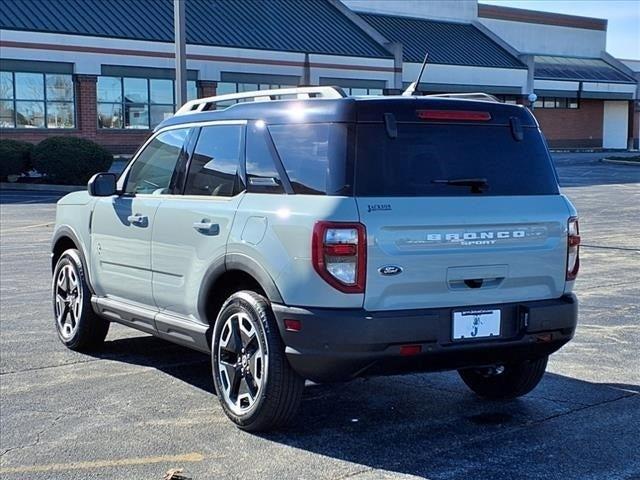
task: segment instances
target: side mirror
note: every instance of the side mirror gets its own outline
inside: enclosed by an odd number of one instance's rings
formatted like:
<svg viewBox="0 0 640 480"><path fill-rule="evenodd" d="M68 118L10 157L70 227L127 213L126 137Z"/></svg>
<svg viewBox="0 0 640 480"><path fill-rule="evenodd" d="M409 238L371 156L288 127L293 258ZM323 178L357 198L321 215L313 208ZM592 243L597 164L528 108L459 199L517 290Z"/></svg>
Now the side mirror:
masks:
<svg viewBox="0 0 640 480"><path fill-rule="evenodd" d="M88 191L90 196L102 197L111 196L117 193L117 186L116 188L117 176L113 173L97 173L88 181Z"/></svg>

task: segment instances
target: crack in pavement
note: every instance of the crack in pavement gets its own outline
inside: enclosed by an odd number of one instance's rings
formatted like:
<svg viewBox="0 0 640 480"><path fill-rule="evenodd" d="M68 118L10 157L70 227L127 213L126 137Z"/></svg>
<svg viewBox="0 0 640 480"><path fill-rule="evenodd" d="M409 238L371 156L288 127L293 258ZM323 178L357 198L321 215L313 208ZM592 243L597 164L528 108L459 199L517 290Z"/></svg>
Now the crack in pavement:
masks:
<svg viewBox="0 0 640 480"><path fill-rule="evenodd" d="M36 437L35 441L27 445L22 445L6 449L2 452L0 452L0 458L4 457L8 453L15 451L34 447L38 445L41 439L41 437L45 432L51 428L61 419L66 415L60 414L53 419L50 424L45 427L41 430L36 433Z"/></svg>
<svg viewBox="0 0 640 480"><path fill-rule="evenodd" d="M118 356L86 359L57 365L47 365L23 369L0 372L0 376L15 374L20 373L25 373L49 369L60 368L74 365L83 364L106 360L128 363L127 360L132 357L129 355L120 355ZM159 370L163 368L171 368L192 365L207 362L203 359L201 360L196 360L184 362L152 365L140 365L147 367L154 368Z"/></svg>
<svg viewBox="0 0 640 480"><path fill-rule="evenodd" d="M568 411L555 414L536 420L525 422L512 428L506 427L505 430L490 432L485 435L480 435L471 439L467 442L461 442L457 445L453 445L448 448L436 448L430 450L430 454L438 455L443 454L450 454L464 448L468 449L470 444L481 442L491 441L502 436L514 434L518 432L544 423L548 421L578 412L597 407L635 396L640 396L638 393L630 393L613 399L605 400L597 403L568 410Z"/></svg>
<svg viewBox="0 0 640 480"><path fill-rule="evenodd" d="M580 286L580 287L575 289L575 292L578 294L582 291L597 289L601 288L614 287L628 285L637 285L638 281L627 281L623 282L607 284L600 284L592 286L584 287Z"/></svg>
<svg viewBox="0 0 640 480"><path fill-rule="evenodd" d="M595 245L581 244L580 247L585 248L603 249L612 250L627 251L640 253L640 248L627 247L605 246Z"/></svg>

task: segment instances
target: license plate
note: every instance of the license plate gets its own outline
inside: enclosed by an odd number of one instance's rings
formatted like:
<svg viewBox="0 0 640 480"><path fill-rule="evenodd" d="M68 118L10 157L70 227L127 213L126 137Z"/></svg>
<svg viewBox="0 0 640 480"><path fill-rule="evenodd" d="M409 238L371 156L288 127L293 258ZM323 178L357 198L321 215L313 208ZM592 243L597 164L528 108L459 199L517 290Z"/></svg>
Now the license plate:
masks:
<svg viewBox="0 0 640 480"><path fill-rule="evenodd" d="M500 335L501 312L498 308L497 310L480 310L458 311L453 311L453 340L471 339L491 337L496 337Z"/></svg>

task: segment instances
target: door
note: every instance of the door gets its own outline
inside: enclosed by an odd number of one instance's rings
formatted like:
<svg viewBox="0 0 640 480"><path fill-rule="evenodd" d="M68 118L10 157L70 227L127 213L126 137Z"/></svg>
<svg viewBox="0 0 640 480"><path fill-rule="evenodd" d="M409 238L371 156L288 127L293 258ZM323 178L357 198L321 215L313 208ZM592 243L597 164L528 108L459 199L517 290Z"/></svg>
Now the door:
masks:
<svg viewBox="0 0 640 480"><path fill-rule="evenodd" d="M604 101L603 129L603 148L623 149L627 149L628 125L628 101Z"/></svg>
<svg viewBox="0 0 640 480"><path fill-rule="evenodd" d="M183 195L170 195L162 202L156 215L152 244L153 295L157 306L167 314L202 322L197 311L199 293L208 269L223 265L227 242L237 208L244 190L239 173L240 160L243 156L244 134L244 122L218 123L201 128L189 166ZM161 329L161 322L157 321L158 329Z"/></svg>
<svg viewBox="0 0 640 480"><path fill-rule="evenodd" d="M117 196L101 198L97 201L92 215L91 255L93 278L97 295L137 303L155 308L151 286L151 234L157 210L164 196L173 191L179 178L179 171L176 167L181 156L189 129L176 129L161 133L145 145L139 154L122 175L118 185L123 193Z"/></svg>

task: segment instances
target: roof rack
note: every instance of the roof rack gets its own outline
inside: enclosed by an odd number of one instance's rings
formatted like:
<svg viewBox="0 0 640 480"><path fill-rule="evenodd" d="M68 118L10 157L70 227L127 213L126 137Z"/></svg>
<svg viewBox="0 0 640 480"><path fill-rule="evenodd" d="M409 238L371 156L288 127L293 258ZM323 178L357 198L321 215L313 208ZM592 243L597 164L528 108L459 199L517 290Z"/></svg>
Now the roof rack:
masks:
<svg viewBox="0 0 640 480"><path fill-rule="evenodd" d="M425 95L428 97L456 98L461 99L475 100L480 101L495 102L500 103L498 99L494 96L486 93L476 92L478 93L454 93L434 94Z"/></svg>
<svg viewBox="0 0 640 480"><path fill-rule="evenodd" d="M256 91L236 93L203 98L190 101L184 104L175 114L176 116L216 109L211 107L220 102L235 100L251 99L253 101L268 101L275 100L283 96L294 95L299 99L319 98L332 99L339 99L347 96L341 88L332 86L312 86L308 87L299 87Z"/></svg>

